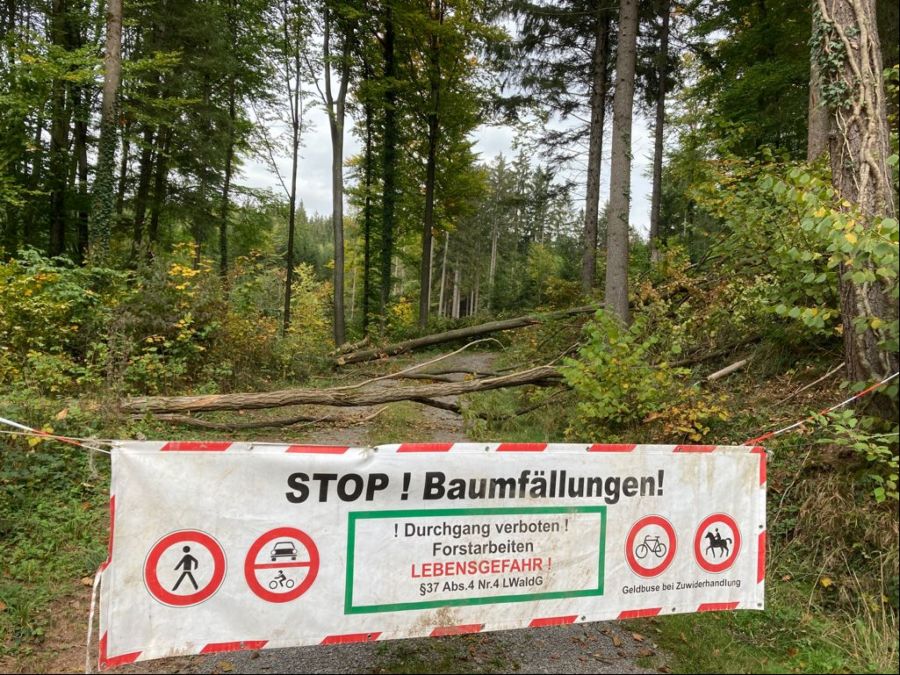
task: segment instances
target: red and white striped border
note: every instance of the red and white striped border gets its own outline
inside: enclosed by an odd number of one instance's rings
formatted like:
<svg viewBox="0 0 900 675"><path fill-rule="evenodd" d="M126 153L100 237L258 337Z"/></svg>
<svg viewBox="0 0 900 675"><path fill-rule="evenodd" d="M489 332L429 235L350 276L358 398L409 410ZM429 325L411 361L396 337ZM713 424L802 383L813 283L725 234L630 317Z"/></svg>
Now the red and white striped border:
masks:
<svg viewBox="0 0 900 675"><path fill-rule="evenodd" d="M546 443L496 443L440 442L387 444L369 448L346 445L310 445L216 441L115 441L114 446L143 451L184 452L243 452L266 453L322 454L333 455L346 454L351 451L413 454L430 453L483 453L487 452L510 453L514 452L537 453L623 453L642 452L687 454L732 453L755 453L761 456L760 479L761 484L765 482L765 450L759 446L754 447L731 445L669 445Z"/></svg>

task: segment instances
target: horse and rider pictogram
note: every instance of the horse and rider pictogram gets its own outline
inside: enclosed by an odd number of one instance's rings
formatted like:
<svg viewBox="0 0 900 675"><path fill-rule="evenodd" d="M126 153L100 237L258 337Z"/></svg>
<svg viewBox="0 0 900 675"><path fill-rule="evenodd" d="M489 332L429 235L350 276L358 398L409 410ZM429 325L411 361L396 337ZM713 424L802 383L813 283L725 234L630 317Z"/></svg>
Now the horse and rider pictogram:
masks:
<svg viewBox="0 0 900 675"><path fill-rule="evenodd" d="M708 572L717 573L722 572L732 567L740 552L741 544L741 533L737 522L729 515L722 513L717 513L709 516L700 523L694 537L694 553L696 561L701 568Z"/></svg>

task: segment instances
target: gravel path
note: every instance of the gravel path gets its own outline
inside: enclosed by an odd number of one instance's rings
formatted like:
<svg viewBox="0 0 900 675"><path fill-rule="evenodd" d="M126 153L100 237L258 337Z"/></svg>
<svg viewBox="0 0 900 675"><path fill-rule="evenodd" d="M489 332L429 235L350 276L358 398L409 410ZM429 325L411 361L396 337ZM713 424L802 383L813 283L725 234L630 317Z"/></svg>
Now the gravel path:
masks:
<svg viewBox="0 0 900 675"><path fill-rule="evenodd" d="M656 646L650 638L627 630L618 623L588 623L535 629L524 629L469 635L328 646L318 646L220 654L200 657L163 659L122 668L118 672L135 673L474 673L645 673L654 672L638 665L638 659L658 656ZM403 440L422 442L465 439L462 420L453 413L423 406L417 437ZM367 444L368 429L363 425L349 428L315 430L303 435L303 443ZM491 371L493 353L461 353L436 365L436 369L458 368L471 371ZM397 386L379 382L375 386Z"/></svg>

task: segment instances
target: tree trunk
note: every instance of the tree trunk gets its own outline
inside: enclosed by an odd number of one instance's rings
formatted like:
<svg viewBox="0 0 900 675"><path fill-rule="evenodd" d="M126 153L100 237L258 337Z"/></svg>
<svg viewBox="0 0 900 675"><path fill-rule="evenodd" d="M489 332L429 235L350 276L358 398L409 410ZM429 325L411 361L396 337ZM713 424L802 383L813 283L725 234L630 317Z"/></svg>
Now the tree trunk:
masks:
<svg viewBox="0 0 900 675"><path fill-rule="evenodd" d="M460 268L459 259L457 259L454 269L453 286L452 311L451 318L455 320L460 319Z"/></svg>
<svg viewBox="0 0 900 675"><path fill-rule="evenodd" d="M428 115L428 146L426 166L425 195L425 205L422 235L422 252L420 274L419 316L418 323L420 329L424 330L427 326L430 307L431 281L431 266L433 239L436 159L439 134L440 84L441 80L440 59L440 43L436 28L432 25L429 37L429 75L430 95ZM430 5L430 23L443 24L443 0L431 0Z"/></svg>
<svg viewBox="0 0 900 675"><path fill-rule="evenodd" d="M608 47L609 24L610 19L608 10L601 1L597 7L595 38L593 60L592 92L590 101L591 115L585 209L582 273L582 289L586 295L591 292L595 284L600 190L600 181L602 161L603 130L606 110ZM493 265L495 257L492 247L492 258L491 289L493 286Z"/></svg>
<svg viewBox="0 0 900 675"><path fill-rule="evenodd" d="M367 93L364 104L365 128L364 184L365 190L363 212L364 249L363 270L363 290L362 319L363 335L368 336L371 307L370 303L372 290L371 283L371 270L372 262L371 258L372 238L372 200L371 195L373 179L373 127L374 121L373 106L370 99L371 94ZM364 61L364 75L366 85L372 80L372 74L369 62Z"/></svg>
<svg viewBox="0 0 900 675"><path fill-rule="evenodd" d="M610 201L607 234L606 307L626 325L630 322L628 298L629 217L630 203L632 111L635 82L636 38L638 22L637 0L621 0L619 38L616 65L616 85L614 97L614 110L610 191Z"/></svg>
<svg viewBox="0 0 900 675"><path fill-rule="evenodd" d="M228 267L228 219L235 138L236 101L235 83L233 79L229 84L229 104L228 137L226 152L225 170L222 197L222 207L219 225L219 247L220 259L219 270L221 277L226 278Z"/></svg>
<svg viewBox="0 0 900 675"><path fill-rule="evenodd" d="M290 99L292 136L291 143L292 153L291 180L289 204L288 238L286 256L286 274L282 331L285 335L290 327L291 319L291 304L294 261L294 249L296 210L297 179L299 156L301 103L300 88L301 84L300 73L300 44L293 44L293 51L295 81L292 85L290 70L286 73L287 78L287 87ZM288 23L286 19L285 28L286 43L291 45Z"/></svg>
<svg viewBox="0 0 900 675"><path fill-rule="evenodd" d="M116 214L120 219L124 210L124 202L126 190L128 170L130 158L130 140L128 134L130 125L127 125L123 130L122 155L121 153L115 211Z"/></svg>
<svg viewBox="0 0 900 675"><path fill-rule="evenodd" d="M74 158L76 163L78 200L76 240L76 251L77 261L82 265L87 258L89 230L88 154L87 149L88 124L90 115L87 97L88 92L82 87L72 86L73 107L75 115L74 128ZM81 41L79 36L79 48Z"/></svg>
<svg viewBox="0 0 900 675"><path fill-rule="evenodd" d="M444 248L442 258L441 279L440 283L438 307L438 316L442 318L445 314L444 306L447 263L447 258L449 246L449 231L445 231L445 237Z"/></svg>
<svg viewBox="0 0 900 675"><path fill-rule="evenodd" d="M658 89L657 94L655 117L655 130L652 191L650 221L649 245L651 262L659 261L659 226L661 203L661 193L663 150L663 133L665 121L665 101L668 60L669 27L670 19L670 0L662 0L662 24L660 32L659 51L657 66Z"/></svg>
<svg viewBox="0 0 900 675"><path fill-rule="evenodd" d="M104 80L101 109L101 124L97 167L94 182L93 201L89 226L89 257L97 264L102 264L108 259L111 227L115 205L114 163L117 142L116 129L116 104L121 75L122 0L108 0L106 10L107 33L106 38L106 52L104 60Z"/></svg>
<svg viewBox="0 0 900 675"><path fill-rule="evenodd" d="M67 84L63 78L55 77L51 89L51 99L50 162L49 191L50 195L49 214L50 231L49 236L49 256L57 256L63 254L65 247L66 221L66 203L69 132L71 107L67 105L66 98ZM67 0L53 0L52 5L50 22L51 40L54 46L64 49L67 47Z"/></svg>
<svg viewBox="0 0 900 675"><path fill-rule="evenodd" d="M491 253L489 267L489 274L488 293L487 306L489 311L493 309L495 281L496 268L497 262L497 254L499 235L499 231L496 224L496 214L492 219L491 244Z"/></svg>
<svg viewBox="0 0 900 675"><path fill-rule="evenodd" d="M383 49L385 86L384 93L383 172L382 234L381 241L381 290L380 305L381 331L385 329L386 312L390 297L391 281L391 266L393 254L393 236L396 196L396 149L398 138L396 107L397 94L395 81L397 74L395 55L395 30L392 0L386 0L385 8Z"/></svg>
<svg viewBox="0 0 900 675"><path fill-rule="evenodd" d="M831 116L829 110L822 100L821 85L822 87L821 70L815 60L811 60L808 108L808 133L807 162L812 163L819 159L828 149L831 124Z"/></svg>
<svg viewBox="0 0 900 675"><path fill-rule="evenodd" d="M156 156L156 166L154 178L154 191L151 205L148 232L149 250L152 254L159 245L159 225L161 214L165 206L167 189L168 162L172 133L172 128L167 125L160 132L162 139L158 144Z"/></svg>
<svg viewBox="0 0 900 675"><path fill-rule="evenodd" d="M143 242L144 225L146 218L146 213L154 161L154 129L147 124L143 131L143 144L141 152L138 187L135 199L132 247L131 258L135 258L139 255Z"/></svg>
<svg viewBox="0 0 900 675"><path fill-rule="evenodd" d="M295 405L326 405L342 407L363 406L406 400L418 400L457 395L514 386L557 382L561 379L558 371L553 366L541 366L496 377L447 383L401 386L368 390L352 387L325 389L298 389L256 393L223 394L202 396L152 397L141 397L125 400L119 409L126 413L174 413L196 411L247 410L280 407Z"/></svg>
<svg viewBox="0 0 900 675"><path fill-rule="evenodd" d="M829 142L833 185L841 199L852 204L847 210L859 215L862 227L870 229L880 217L896 217L896 208L888 163L890 148L880 45L876 24L874 0L818 0L817 34L821 41L813 48L813 57L822 69L824 91L839 92L839 100L833 92L826 101L832 112L833 134ZM887 326L897 318L897 307L890 297L889 287L867 261L853 265L841 264L840 288L845 360L850 381L870 381L880 379L898 370L898 353L878 346L889 336L884 328L872 328L871 321L877 317ZM850 272L870 272L872 281L853 281Z"/></svg>
<svg viewBox="0 0 900 675"><path fill-rule="evenodd" d="M324 20L324 33L325 103L328 114L332 149L332 215L334 254L333 286L334 296L333 335L336 347L345 343L344 277L343 174L343 147L345 119L345 104L350 75L350 54L352 35L346 33L342 37L343 45L337 98L332 95L331 60L330 54L333 17L326 6Z"/></svg>

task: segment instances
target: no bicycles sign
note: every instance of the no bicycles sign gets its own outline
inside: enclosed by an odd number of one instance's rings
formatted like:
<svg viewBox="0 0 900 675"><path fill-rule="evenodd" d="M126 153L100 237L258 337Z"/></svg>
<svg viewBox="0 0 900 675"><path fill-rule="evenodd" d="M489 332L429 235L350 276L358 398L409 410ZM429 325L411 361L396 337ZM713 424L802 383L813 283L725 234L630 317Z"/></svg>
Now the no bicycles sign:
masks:
<svg viewBox="0 0 900 675"><path fill-rule="evenodd" d="M122 443L113 450L110 551L102 576L100 664L103 668L162 656L437 635L713 610L763 608L765 533L765 454L761 447L528 444L406 444L366 448L235 443Z"/></svg>

